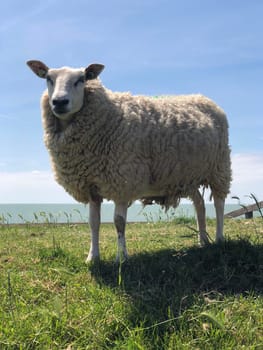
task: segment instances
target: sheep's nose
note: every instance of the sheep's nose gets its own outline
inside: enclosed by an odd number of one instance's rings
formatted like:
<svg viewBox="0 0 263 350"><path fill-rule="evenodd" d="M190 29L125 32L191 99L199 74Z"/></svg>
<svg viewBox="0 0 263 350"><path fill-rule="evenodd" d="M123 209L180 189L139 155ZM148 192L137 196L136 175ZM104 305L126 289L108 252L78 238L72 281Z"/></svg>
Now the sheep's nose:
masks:
<svg viewBox="0 0 263 350"><path fill-rule="evenodd" d="M69 102L69 101L70 100L66 99L62 98L64 99L53 99L53 101L52 101L54 106L58 108L61 108L66 106Z"/></svg>

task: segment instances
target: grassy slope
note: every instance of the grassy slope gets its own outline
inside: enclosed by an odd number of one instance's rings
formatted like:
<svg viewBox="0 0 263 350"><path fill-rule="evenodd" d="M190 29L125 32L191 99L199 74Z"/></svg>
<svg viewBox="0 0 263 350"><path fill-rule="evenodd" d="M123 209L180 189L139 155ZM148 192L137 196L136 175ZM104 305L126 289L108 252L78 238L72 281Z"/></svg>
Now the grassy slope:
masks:
<svg viewBox="0 0 263 350"><path fill-rule="evenodd" d="M219 247L214 245L203 249L198 248L196 236L185 224L167 223L130 224L127 228L127 242L131 259L120 266L114 263L116 248L115 232L113 225L101 225L101 244L102 262L87 267L84 262L89 240L88 227L74 225L0 226L0 349L179 349L263 349L263 220L247 220L227 221L225 231L228 238L226 243ZM209 221L209 233L214 231L214 221Z"/></svg>

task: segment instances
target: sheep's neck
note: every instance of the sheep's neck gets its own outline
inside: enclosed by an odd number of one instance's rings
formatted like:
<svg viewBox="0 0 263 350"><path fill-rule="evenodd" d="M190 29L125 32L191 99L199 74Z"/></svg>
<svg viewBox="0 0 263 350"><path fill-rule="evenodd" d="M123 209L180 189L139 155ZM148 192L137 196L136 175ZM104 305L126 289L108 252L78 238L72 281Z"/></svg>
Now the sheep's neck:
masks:
<svg viewBox="0 0 263 350"><path fill-rule="evenodd" d="M56 126L57 130L61 132L62 131L64 131L70 123L70 120L66 120L58 119L57 117L56 122Z"/></svg>

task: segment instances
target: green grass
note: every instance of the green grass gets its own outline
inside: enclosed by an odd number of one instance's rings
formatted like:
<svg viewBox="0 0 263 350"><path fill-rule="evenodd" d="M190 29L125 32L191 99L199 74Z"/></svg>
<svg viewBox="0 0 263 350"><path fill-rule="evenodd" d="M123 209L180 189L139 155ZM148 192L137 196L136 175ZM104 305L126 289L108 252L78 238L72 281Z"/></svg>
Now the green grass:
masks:
<svg viewBox="0 0 263 350"><path fill-rule="evenodd" d="M213 245L206 248L198 248L196 234L186 225L193 225L192 221L185 221L133 224L127 224L127 242L131 258L120 266L114 262L116 251L116 237L113 225L106 224L101 226L101 262L87 266L84 262L89 246L88 226L82 225L0 225L0 349L138 349L263 349L263 219L250 220L227 220L225 227L227 242L219 246ZM215 221L210 219L208 231L212 233L215 228Z"/></svg>

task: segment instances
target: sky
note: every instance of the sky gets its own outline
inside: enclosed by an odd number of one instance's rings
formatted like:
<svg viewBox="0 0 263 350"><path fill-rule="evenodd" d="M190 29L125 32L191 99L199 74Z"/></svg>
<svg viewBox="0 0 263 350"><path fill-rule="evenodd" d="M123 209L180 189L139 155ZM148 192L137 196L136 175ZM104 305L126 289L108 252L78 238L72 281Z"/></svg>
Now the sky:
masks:
<svg viewBox="0 0 263 350"><path fill-rule="evenodd" d="M101 79L104 85L114 91L129 91L134 94L163 95L201 93L211 98L222 107L228 116L233 175L231 191L226 201L231 202L231 196L239 196L243 202L247 202L249 193L254 193L259 200L263 200L263 114L262 110L263 92L263 0L150 0L118 0L104 1L82 0L9 1L0 3L0 97L0 203L70 203L75 201L53 180L48 155L43 143L43 134L40 116L39 98L46 87L44 80L37 78L24 63L31 59L39 59L51 68L63 66L84 67L94 62L105 64Z"/></svg>

